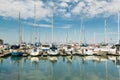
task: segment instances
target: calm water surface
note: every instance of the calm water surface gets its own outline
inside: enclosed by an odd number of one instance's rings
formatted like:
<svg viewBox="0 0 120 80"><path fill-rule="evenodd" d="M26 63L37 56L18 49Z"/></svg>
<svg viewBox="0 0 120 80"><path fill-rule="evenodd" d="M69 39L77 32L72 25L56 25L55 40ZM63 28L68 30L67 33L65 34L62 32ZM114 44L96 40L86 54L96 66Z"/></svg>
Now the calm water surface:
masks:
<svg viewBox="0 0 120 80"><path fill-rule="evenodd" d="M120 58L118 57L109 57L109 56L104 58L102 57L89 56L87 57L71 56L68 56L64 57L14 57L0 58L0 80L120 80ZM58 59L54 61L52 59Z"/></svg>

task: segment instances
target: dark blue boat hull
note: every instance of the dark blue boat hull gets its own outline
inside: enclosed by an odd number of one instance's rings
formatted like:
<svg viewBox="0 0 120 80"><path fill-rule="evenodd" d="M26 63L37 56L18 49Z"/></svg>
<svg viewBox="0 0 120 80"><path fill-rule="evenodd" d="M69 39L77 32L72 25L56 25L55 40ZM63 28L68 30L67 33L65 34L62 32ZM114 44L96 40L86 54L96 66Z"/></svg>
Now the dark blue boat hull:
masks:
<svg viewBox="0 0 120 80"><path fill-rule="evenodd" d="M23 56L23 52L12 52L11 55L14 56Z"/></svg>

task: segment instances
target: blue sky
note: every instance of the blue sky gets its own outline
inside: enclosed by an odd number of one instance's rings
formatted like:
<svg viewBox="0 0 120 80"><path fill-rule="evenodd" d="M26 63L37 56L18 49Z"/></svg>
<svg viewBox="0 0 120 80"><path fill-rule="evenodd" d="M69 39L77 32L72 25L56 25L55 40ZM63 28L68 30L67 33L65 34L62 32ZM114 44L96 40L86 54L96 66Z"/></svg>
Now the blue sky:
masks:
<svg viewBox="0 0 120 80"><path fill-rule="evenodd" d="M120 4L119 6L120 0L56 0L24 0L26 1L22 0L0 0L0 38L4 40L4 41L12 44L14 43L18 43L18 19L19 11L21 14L21 18L22 36L23 39L21 40L28 42L34 42L34 35L33 37L34 29L34 25L33 27L34 19L34 5L36 5L36 25L37 29L35 33L37 36L37 41L38 41L40 37L41 42L50 42L52 37L52 28L51 30L52 24L52 12L54 12L54 25L53 23L54 29L54 42L66 42L67 33L69 33L68 39L72 42L80 42L80 36L81 22L81 18L84 17L84 18L85 38L87 43L92 43L97 42L95 43L103 42L104 40L104 22L106 18L107 24L107 38L108 42L112 42L116 43L117 41L117 14L120 9ZM95 42L94 39L94 32L95 34Z"/></svg>

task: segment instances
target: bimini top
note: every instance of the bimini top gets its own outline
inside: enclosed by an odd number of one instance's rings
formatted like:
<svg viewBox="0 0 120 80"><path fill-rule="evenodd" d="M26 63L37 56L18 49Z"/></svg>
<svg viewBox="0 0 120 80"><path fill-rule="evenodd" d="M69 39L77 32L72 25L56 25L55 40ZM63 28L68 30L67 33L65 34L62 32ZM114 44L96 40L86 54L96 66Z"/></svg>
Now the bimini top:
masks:
<svg viewBox="0 0 120 80"><path fill-rule="evenodd" d="M42 43L36 42L34 45L35 47L39 47L41 44Z"/></svg>
<svg viewBox="0 0 120 80"><path fill-rule="evenodd" d="M19 49L21 47L18 45L13 45L12 44L11 49Z"/></svg>
<svg viewBox="0 0 120 80"><path fill-rule="evenodd" d="M86 43L81 43L80 46L83 47L87 47L89 45Z"/></svg>

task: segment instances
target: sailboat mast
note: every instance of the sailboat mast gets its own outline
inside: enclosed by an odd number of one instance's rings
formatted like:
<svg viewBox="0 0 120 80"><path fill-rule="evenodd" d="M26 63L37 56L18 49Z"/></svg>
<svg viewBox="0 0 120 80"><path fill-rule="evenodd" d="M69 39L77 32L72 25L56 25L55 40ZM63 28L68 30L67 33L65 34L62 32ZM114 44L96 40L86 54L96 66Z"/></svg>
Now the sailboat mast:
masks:
<svg viewBox="0 0 120 80"><path fill-rule="evenodd" d="M67 36L67 43L69 43L69 31L68 29Z"/></svg>
<svg viewBox="0 0 120 80"><path fill-rule="evenodd" d="M104 41L106 45L107 42L107 37L106 30L107 32L106 27L107 29L106 18L104 23L105 25L105 40Z"/></svg>
<svg viewBox="0 0 120 80"><path fill-rule="evenodd" d="M54 29L53 23L54 25L53 16L54 18L54 14L53 10L55 9L52 9L52 43L54 40L54 34L53 27Z"/></svg>
<svg viewBox="0 0 120 80"><path fill-rule="evenodd" d="M40 42L40 27L39 29L39 44Z"/></svg>
<svg viewBox="0 0 120 80"><path fill-rule="evenodd" d="M81 24L80 35L81 35L80 38L80 43L82 43L82 35L83 37L82 32L82 25L83 21L81 17Z"/></svg>
<svg viewBox="0 0 120 80"><path fill-rule="evenodd" d="M37 39L35 32L36 34L36 5L34 5L34 37L35 41L33 42L36 42L36 37Z"/></svg>
<svg viewBox="0 0 120 80"><path fill-rule="evenodd" d="M85 34L84 25L84 21L83 23L84 19L82 15L81 22L81 36L80 43L85 43L86 42L85 39Z"/></svg>
<svg viewBox="0 0 120 80"><path fill-rule="evenodd" d="M46 43L48 43L48 33L46 31Z"/></svg>
<svg viewBox="0 0 120 80"><path fill-rule="evenodd" d="M73 40L74 44L75 43L77 42L76 37L76 30L74 30L74 36L75 36Z"/></svg>
<svg viewBox="0 0 120 80"><path fill-rule="evenodd" d="M96 44L96 35L94 31L94 44Z"/></svg>
<svg viewBox="0 0 120 80"><path fill-rule="evenodd" d="M120 34L119 27L120 27L119 22L120 21L119 18L119 11L118 14L118 45L119 43L119 32Z"/></svg>
<svg viewBox="0 0 120 80"><path fill-rule="evenodd" d="M21 44L21 40L22 36L21 35L21 31L20 20L20 11L19 13L19 22L18 20L19 24L19 44Z"/></svg>

